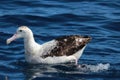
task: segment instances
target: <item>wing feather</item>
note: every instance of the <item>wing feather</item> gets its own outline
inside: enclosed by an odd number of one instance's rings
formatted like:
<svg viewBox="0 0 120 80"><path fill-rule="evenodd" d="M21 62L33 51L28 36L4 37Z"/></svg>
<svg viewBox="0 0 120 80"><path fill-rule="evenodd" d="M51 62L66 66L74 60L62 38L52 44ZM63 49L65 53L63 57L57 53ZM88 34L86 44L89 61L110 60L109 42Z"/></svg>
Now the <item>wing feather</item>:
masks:
<svg viewBox="0 0 120 80"><path fill-rule="evenodd" d="M90 37L85 37L77 35L74 35L70 36L65 36L55 39L55 43L53 48L50 48L50 49L49 53L46 54L42 56L43 58L57 56L64 56L64 55L68 56L72 55L83 48L89 41L90 39ZM53 45L52 43L51 45Z"/></svg>

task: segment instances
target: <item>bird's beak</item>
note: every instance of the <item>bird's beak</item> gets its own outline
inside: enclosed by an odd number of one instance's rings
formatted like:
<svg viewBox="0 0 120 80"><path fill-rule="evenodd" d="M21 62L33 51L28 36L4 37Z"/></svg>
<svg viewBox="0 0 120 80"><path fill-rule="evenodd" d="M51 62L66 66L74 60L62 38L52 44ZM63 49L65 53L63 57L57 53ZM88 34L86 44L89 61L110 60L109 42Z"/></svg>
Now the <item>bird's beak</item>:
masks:
<svg viewBox="0 0 120 80"><path fill-rule="evenodd" d="M17 34L14 34L13 36L6 40L6 44L9 44L16 39L17 39Z"/></svg>

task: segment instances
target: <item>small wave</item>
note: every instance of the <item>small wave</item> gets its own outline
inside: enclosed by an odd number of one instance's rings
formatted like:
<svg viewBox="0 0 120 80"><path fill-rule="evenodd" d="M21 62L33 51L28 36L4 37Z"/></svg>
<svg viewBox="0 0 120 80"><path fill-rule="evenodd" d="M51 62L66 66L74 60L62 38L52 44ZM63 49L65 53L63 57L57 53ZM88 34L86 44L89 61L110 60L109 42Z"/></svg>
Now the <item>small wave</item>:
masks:
<svg viewBox="0 0 120 80"><path fill-rule="evenodd" d="M91 65L87 64L79 65L79 69L84 72L98 72L105 71L109 69L110 65L109 63L105 64L100 63L96 65Z"/></svg>

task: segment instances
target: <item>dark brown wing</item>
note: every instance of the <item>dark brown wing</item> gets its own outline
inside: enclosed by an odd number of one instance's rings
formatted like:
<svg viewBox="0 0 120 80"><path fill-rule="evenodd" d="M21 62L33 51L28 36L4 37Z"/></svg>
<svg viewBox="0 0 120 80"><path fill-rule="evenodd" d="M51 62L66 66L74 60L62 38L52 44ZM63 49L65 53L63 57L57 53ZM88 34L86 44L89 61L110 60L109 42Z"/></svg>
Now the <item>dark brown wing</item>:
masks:
<svg viewBox="0 0 120 80"><path fill-rule="evenodd" d="M52 49L50 53L42 56L44 58L51 56L51 57L56 56L61 56L65 55L68 56L72 55L83 48L90 40L91 38L87 36L72 35L70 36L65 36L55 39L57 42L57 46L53 49Z"/></svg>

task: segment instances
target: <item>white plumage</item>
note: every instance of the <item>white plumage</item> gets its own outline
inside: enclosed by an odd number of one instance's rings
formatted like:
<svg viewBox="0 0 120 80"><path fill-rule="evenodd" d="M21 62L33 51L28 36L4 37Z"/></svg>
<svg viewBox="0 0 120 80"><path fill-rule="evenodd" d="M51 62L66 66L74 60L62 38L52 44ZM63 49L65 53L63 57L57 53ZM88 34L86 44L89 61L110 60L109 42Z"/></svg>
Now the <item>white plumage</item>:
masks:
<svg viewBox="0 0 120 80"><path fill-rule="evenodd" d="M29 28L25 26L22 26L17 29L17 33L12 36L11 38L7 39L7 44L11 43L14 40L20 38L24 38L25 55L25 57L26 61L33 64L44 63L49 64L64 63L68 62L75 61L77 65L77 60L79 59L82 54L84 49L85 49L86 45L91 38L89 37L72 36L64 37L50 41L45 43L41 45L35 42L34 37L32 32ZM75 37L75 41L74 39Z"/></svg>

